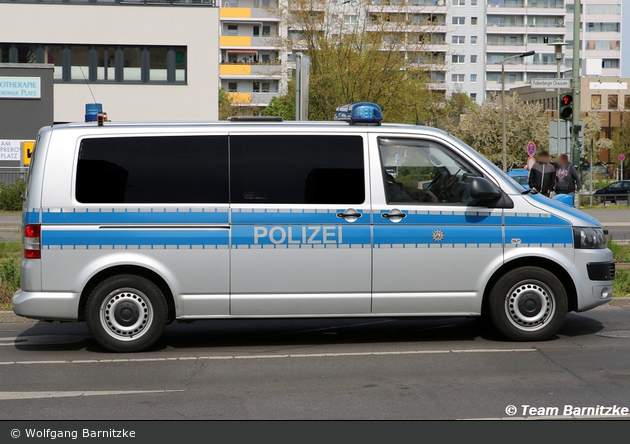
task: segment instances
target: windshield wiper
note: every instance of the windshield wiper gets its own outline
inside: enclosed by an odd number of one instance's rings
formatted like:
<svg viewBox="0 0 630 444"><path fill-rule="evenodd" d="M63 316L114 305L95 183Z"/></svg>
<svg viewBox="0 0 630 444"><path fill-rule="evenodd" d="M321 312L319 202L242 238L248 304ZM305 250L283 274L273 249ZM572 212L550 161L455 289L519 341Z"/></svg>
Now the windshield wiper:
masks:
<svg viewBox="0 0 630 444"><path fill-rule="evenodd" d="M525 190L521 193L522 195L531 194L538 194L540 193L536 190L529 189Z"/></svg>

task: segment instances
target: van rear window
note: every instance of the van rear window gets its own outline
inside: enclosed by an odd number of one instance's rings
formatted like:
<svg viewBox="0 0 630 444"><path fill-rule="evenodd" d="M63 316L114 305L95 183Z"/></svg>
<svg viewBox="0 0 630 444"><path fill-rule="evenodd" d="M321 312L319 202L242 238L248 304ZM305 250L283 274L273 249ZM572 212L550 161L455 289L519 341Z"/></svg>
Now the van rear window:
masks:
<svg viewBox="0 0 630 444"><path fill-rule="evenodd" d="M365 190L363 140L362 136L292 135L240 135L230 136L231 172L231 203L328 204L362 204L365 200Z"/></svg>
<svg viewBox="0 0 630 444"><path fill-rule="evenodd" d="M227 203L229 196L228 147L227 136L164 136L162 137L132 137L92 138L84 139L81 144L77 169L75 195L78 202L85 203L112 204L127 203L135 204L200 203Z"/></svg>

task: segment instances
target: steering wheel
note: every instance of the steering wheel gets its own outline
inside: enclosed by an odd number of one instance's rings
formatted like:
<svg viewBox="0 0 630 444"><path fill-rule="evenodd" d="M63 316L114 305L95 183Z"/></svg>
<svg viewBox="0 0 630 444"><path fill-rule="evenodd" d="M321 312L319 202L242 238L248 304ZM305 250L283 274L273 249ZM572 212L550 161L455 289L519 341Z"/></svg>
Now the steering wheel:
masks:
<svg viewBox="0 0 630 444"><path fill-rule="evenodd" d="M431 192L437 197L440 202L444 200L445 185L449 178L450 174L446 168L441 168L436 171L430 184L426 189Z"/></svg>

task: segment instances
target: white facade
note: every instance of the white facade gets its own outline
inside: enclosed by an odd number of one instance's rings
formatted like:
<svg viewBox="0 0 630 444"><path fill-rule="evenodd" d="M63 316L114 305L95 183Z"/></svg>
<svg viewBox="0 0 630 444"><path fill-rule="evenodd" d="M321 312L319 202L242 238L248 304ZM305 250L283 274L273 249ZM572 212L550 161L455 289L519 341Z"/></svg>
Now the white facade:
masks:
<svg viewBox="0 0 630 444"><path fill-rule="evenodd" d="M36 4L2 3L2 17L28 17L28 20L4 20L0 33L0 43L2 47L2 61L12 62L17 56L34 61L42 57L44 63L55 63L54 116L56 122L84 121L85 104L94 101L90 89L111 120L119 121L160 120L214 120L218 118L219 60L219 9L208 4L188 5L123 5L114 3L100 4Z"/></svg>

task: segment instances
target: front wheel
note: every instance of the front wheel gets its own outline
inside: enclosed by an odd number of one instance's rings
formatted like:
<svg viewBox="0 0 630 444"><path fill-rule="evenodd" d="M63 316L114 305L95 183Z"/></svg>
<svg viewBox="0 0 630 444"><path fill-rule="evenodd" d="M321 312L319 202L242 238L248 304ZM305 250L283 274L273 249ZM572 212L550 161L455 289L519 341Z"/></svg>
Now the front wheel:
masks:
<svg viewBox="0 0 630 444"><path fill-rule="evenodd" d="M164 331L168 318L168 310L165 298L161 291L154 283L143 277L132 275L121 275L108 278L99 284L92 292L87 300L85 317L89 330L98 343L109 350L117 352L131 352L144 350L157 341Z"/></svg>
<svg viewBox="0 0 630 444"><path fill-rule="evenodd" d="M538 267L528 266L512 270L501 277L492 289L489 296L489 307L490 315L494 325L504 336L517 341L538 341L547 339L556 333L563 323L568 309L567 295L563 285L557 277L547 270Z"/></svg>

